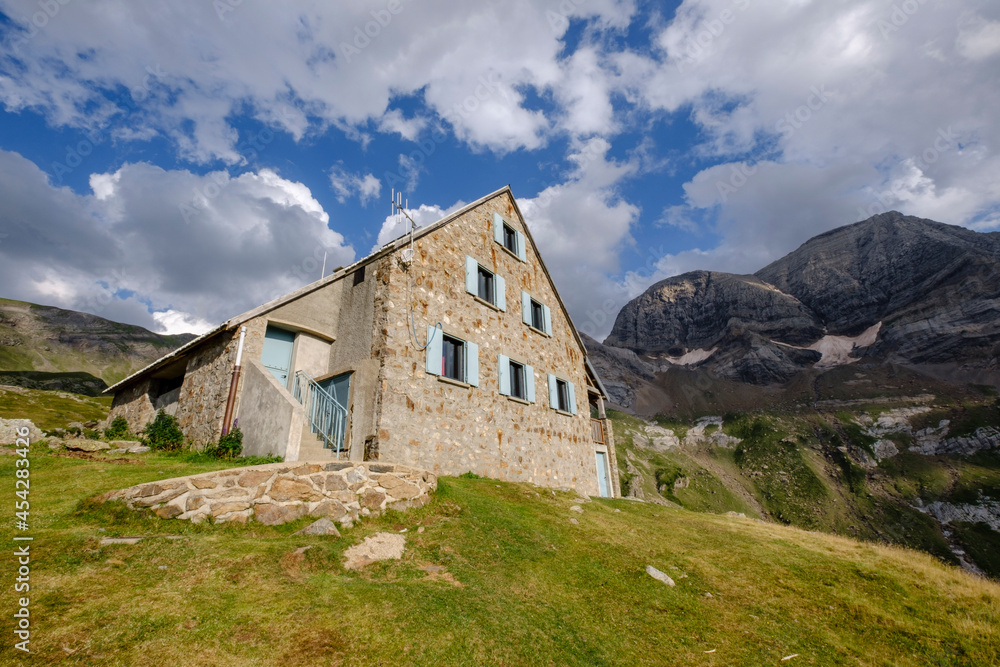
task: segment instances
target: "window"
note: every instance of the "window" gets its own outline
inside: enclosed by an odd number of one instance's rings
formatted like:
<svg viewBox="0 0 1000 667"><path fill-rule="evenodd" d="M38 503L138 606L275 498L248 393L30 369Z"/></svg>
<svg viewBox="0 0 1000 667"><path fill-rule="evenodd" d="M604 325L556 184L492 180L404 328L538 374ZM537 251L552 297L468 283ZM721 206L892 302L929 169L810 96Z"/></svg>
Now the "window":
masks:
<svg viewBox="0 0 1000 667"><path fill-rule="evenodd" d="M498 275L479 264L477 260L470 256L466 256L466 291L502 311L506 311L505 286L505 281L502 276Z"/></svg>
<svg viewBox="0 0 1000 667"><path fill-rule="evenodd" d="M522 319L524 323L539 331L551 336L552 335L551 320L551 314L549 308L532 297L527 293L522 290Z"/></svg>
<svg viewBox="0 0 1000 667"><path fill-rule="evenodd" d="M525 238L523 234L515 229L512 225L506 223L503 218L499 213L493 213L493 229L495 241L500 244L507 250L521 261L526 261Z"/></svg>
<svg viewBox="0 0 1000 667"><path fill-rule="evenodd" d="M353 273L353 286L357 286L363 283L365 279L365 266L363 265Z"/></svg>
<svg viewBox="0 0 1000 667"><path fill-rule="evenodd" d="M478 269L478 297L489 303L495 304L494 297L494 274L479 266Z"/></svg>
<svg viewBox="0 0 1000 667"><path fill-rule="evenodd" d="M444 333L440 328L430 325L427 329L427 335L425 369L427 373L443 378L475 386L479 386L479 374L478 345Z"/></svg>
<svg viewBox="0 0 1000 667"><path fill-rule="evenodd" d="M517 235L514 229L512 229L508 224L503 224L503 245L514 254L517 255L518 251Z"/></svg>
<svg viewBox="0 0 1000 667"><path fill-rule="evenodd" d="M549 374L548 379L549 396L550 408L576 416L577 412L575 397L575 389L573 383Z"/></svg>
<svg viewBox="0 0 1000 667"><path fill-rule="evenodd" d="M445 377L464 382L466 377L465 370L465 353L464 342L451 336L444 335L442 346L443 353L442 360L442 368L441 375Z"/></svg>
<svg viewBox="0 0 1000 667"><path fill-rule="evenodd" d="M503 355L498 355L498 367L499 389L500 394L531 403L535 402L534 371L531 366L511 359Z"/></svg>
<svg viewBox="0 0 1000 667"><path fill-rule="evenodd" d="M545 330L542 305L536 301L532 299L530 304L531 310L531 326L540 330Z"/></svg>
<svg viewBox="0 0 1000 667"><path fill-rule="evenodd" d="M524 366L514 361L510 361L511 396L525 400L525 391Z"/></svg>

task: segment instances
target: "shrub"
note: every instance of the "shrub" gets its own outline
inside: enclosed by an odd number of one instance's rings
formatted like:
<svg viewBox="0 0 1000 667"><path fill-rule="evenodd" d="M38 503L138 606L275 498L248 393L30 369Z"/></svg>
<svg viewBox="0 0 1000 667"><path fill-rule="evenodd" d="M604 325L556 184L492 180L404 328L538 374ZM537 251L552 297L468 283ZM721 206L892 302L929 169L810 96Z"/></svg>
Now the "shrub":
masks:
<svg viewBox="0 0 1000 667"><path fill-rule="evenodd" d="M123 439L130 434L130 427L126 418L118 415L104 431L105 437L110 440L114 440Z"/></svg>
<svg viewBox="0 0 1000 667"><path fill-rule="evenodd" d="M238 425L221 437L216 445L208 450L215 458L219 458L231 460L239 457L242 451L242 441L243 435Z"/></svg>
<svg viewBox="0 0 1000 667"><path fill-rule="evenodd" d="M179 427L176 417L169 415L161 408L157 413L155 418L144 430L143 444L155 450L172 451L178 451L183 448L184 436Z"/></svg>

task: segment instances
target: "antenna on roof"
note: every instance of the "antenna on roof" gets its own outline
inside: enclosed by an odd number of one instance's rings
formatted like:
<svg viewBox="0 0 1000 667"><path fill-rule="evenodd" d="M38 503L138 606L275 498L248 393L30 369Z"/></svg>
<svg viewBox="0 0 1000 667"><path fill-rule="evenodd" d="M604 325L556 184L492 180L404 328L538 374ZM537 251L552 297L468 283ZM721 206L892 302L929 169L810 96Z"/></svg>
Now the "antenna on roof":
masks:
<svg viewBox="0 0 1000 667"><path fill-rule="evenodd" d="M408 207L408 198L404 201L402 193L397 191L393 187L392 192L392 203L391 214L395 219L393 227L398 223L403 223L404 218L410 222L409 231L410 238L409 247L405 249L401 252L401 259L404 265L409 265L413 258L413 234L417 224L407 211Z"/></svg>

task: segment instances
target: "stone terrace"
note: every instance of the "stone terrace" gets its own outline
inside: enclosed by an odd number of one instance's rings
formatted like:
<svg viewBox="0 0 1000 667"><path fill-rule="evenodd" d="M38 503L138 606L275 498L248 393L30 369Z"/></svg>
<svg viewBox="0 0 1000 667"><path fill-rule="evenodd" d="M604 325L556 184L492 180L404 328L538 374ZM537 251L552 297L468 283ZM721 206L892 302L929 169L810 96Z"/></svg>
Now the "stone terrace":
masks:
<svg viewBox="0 0 1000 667"><path fill-rule="evenodd" d="M252 517L264 525L282 524L304 516L325 517L342 524L351 525L360 516L379 515L386 509L403 510L424 505L437 484L436 476L423 470L390 464L334 462L313 463L296 462L270 464L225 470L147 483L106 494L104 500L122 500L132 509L151 508L159 517L185 519L197 522L208 520L245 522Z"/></svg>

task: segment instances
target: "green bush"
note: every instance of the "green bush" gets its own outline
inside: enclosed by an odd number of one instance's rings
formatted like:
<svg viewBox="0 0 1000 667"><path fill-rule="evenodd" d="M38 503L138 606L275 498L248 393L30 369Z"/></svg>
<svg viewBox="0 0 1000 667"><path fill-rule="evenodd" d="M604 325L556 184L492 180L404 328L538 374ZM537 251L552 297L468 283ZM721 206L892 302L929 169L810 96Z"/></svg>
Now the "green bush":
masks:
<svg viewBox="0 0 1000 667"><path fill-rule="evenodd" d="M118 415L104 431L105 437L109 440L116 440L123 439L130 434L130 427L126 418Z"/></svg>
<svg viewBox="0 0 1000 667"><path fill-rule="evenodd" d="M231 460L240 457L242 450L242 444L243 434L239 427L235 427L230 431L221 437L216 445L206 448L206 452L216 458Z"/></svg>
<svg viewBox="0 0 1000 667"><path fill-rule="evenodd" d="M157 413L155 418L144 430L143 444L155 450L170 451L178 451L182 449L184 442L184 436L178 425L176 417L169 415L161 409Z"/></svg>

